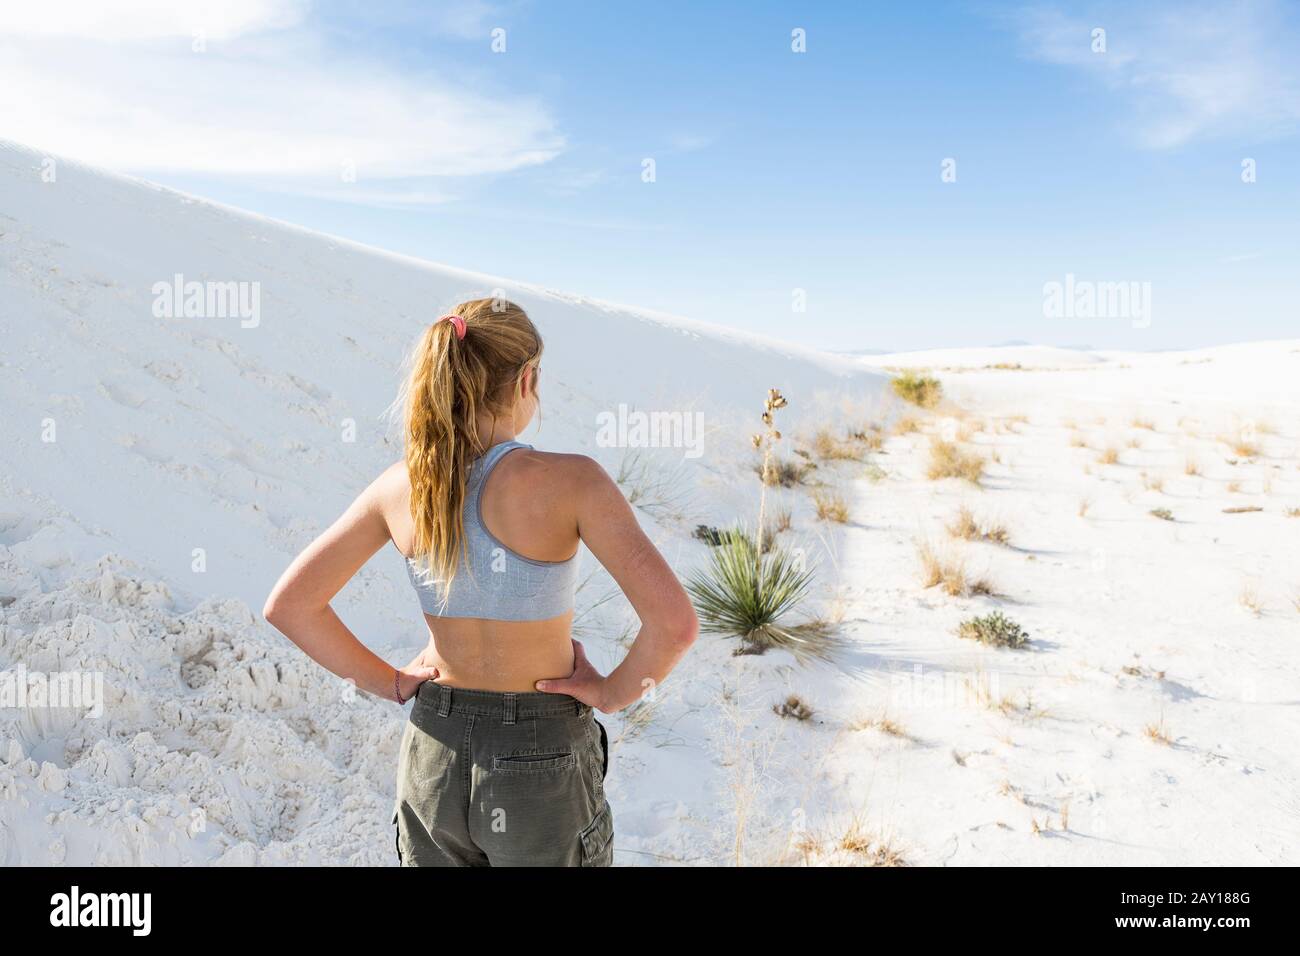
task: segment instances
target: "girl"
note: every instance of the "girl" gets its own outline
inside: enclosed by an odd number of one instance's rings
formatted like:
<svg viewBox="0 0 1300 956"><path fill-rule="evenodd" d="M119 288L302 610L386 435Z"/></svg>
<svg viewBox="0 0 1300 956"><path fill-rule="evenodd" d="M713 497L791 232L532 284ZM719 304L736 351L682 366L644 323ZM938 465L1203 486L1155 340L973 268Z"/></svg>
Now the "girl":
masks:
<svg viewBox="0 0 1300 956"><path fill-rule="evenodd" d="M698 625L691 603L666 562L640 528L620 490L598 464L585 456L539 452L515 439L537 413L541 337L522 308L496 298L465 301L426 329L413 353L403 395L406 459L389 467L287 569L265 602L264 617L316 661L367 691L413 707L400 749L395 815L398 862L412 866L610 865L614 821L602 787L608 762L607 736L591 711L611 713L628 706L664 679L694 642ZM429 629L429 645L408 666L396 670L364 646L331 609L329 601L366 562L390 540L402 554ZM571 634L579 541L610 573L638 613L642 627L623 661L605 677L592 666Z"/></svg>

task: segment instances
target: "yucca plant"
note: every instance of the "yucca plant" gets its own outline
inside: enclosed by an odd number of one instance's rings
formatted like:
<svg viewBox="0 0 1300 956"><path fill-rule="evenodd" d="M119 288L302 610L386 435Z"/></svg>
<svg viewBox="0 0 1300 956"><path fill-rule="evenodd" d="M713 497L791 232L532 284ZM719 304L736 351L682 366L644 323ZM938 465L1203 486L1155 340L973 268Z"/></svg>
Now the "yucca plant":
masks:
<svg viewBox="0 0 1300 956"><path fill-rule="evenodd" d="M768 390L761 418L765 431L752 435L753 446L762 453L757 530L751 532L742 527L709 535L710 563L687 579L687 590L692 594L703 631L738 637L742 644L736 653L761 653L772 647L786 648L800 657L829 657L831 649L831 627L816 621L793 626L784 621L806 595L814 575L790 550L776 543L775 534L765 526L767 486L772 483L773 453L782 436L775 423L775 413L789 403L777 388Z"/></svg>
<svg viewBox="0 0 1300 956"><path fill-rule="evenodd" d="M799 656L828 657L831 650L828 628L814 622L790 626L784 621L806 595L814 573L803 567L791 552L777 544L763 554L757 554L752 533L738 529L735 533L726 535L718 546L711 549L709 564L688 578L687 587L693 598L704 631L740 638L741 646L737 653L760 653L772 647L784 648Z"/></svg>

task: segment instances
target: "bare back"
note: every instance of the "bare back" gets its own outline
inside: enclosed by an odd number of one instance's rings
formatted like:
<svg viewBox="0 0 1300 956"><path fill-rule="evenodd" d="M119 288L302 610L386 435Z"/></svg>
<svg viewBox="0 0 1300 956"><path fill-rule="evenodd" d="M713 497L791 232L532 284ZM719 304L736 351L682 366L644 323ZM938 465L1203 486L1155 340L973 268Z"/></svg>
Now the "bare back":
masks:
<svg viewBox="0 0 1300 956"><path fill-rule="evenodd" d="M572 672L574 664L571 630L572 610L551 619L521 622L424 615L430 637L423 663L439 669L438 683L497 692L532 692L538 679ZM580 543L578 516L573 492L581 483L577 474L588 460L578 456L519 449L504 458L483 486L481 509L486 528L506 546L524 557L540 561L565 561L574 555ZM384 520L394 545L406 558L412 554L413 524L410 511L410 486L405 465L397 462L384 473L378 488Z"/></svg>

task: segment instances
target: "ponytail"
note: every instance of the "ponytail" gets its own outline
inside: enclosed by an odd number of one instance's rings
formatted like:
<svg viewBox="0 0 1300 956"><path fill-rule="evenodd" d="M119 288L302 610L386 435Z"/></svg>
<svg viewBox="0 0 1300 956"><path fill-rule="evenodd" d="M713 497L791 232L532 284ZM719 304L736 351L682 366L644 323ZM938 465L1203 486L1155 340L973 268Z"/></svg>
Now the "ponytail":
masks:
<svg viewBox="0 0 1300 956"><path fill-rule="evenodd" d="M410 505L414 528L412 559L424 574L439 584L445 598L462 559L464 535L463 517L470 467L486 450L479 437L479 417L490 414L492 421L511 410L520 377L541 358L542 340L522 308L500 299L479 299L460 303L453 311L460 323L447 316L425 328L409 360L410 370L405 386L405 458L411 489Z"/></svg>

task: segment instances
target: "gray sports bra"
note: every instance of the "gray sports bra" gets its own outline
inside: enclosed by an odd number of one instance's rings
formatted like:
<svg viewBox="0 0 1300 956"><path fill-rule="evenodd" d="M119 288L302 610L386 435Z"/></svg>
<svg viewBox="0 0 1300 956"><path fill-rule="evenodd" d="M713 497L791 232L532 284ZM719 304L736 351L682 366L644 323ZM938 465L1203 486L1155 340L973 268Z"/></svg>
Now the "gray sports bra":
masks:
<svg viewBox="0 0 1300 956"><path fill-rule="evenodd" d="M506 454L520 448L531 450L532 446L513 440L496 444L472 464L468 478L463 518L465 551L444 603L440 582L428 579L411 559L406 559L407 572L424 612L430 616L512 621L538 621L558 616L573 609L578 565L578 553L566 561L550 562L531 559L516 553L493 536L483 522L481 507L482 490L488 476Z"/></svg>

